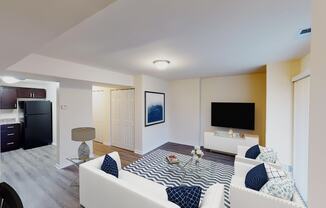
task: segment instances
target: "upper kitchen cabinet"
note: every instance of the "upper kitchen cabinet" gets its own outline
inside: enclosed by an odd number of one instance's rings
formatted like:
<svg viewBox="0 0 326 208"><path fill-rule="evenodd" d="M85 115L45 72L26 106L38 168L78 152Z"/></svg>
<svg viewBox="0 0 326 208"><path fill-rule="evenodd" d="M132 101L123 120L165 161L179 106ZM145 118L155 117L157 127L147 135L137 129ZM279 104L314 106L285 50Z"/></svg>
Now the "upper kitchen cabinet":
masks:
<svg viewBox="0 0 326 208"><path fill-rule="evenodd" d="M32 98L45 99L46 97L46 90L44 89L28 88L17 88L17 95L18 93L17 97L20 98Z"/></svg>
<svg viewBox="0 0 326 208"><path fill-rule="evenodd" d="M17 107L17 92L16 88L12 87L0 87L0 109L16 109Z"/></svg>

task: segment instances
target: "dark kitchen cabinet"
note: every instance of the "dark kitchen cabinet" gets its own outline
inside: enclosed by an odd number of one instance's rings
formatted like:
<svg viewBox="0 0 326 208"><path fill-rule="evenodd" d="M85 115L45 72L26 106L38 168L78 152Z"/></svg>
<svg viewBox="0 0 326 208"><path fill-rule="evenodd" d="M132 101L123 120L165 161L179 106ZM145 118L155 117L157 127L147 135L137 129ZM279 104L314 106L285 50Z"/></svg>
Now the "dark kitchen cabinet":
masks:
<svg viewBox="0 0 326 208"><path fill-rule="evenodd" d="M1 125L1 152L5 152L13 150L18 149L21 147L21 126L18 122L18 124L11 124Z"/></svg>
<svg viewBox="0 0 326 208"><path fill-rule="evenodd" d="M0 87L0 109L16 109L17 107L17 92L16 88L12 87Z"/></svg>
<svg viewBox="0 0 326 208"><path fill-rule="evenodd" d="M28 88L17 88L17 92L18 96L16 97L21 98L32 98L45 99L46 97L46 90L44 89Z"/></svg>

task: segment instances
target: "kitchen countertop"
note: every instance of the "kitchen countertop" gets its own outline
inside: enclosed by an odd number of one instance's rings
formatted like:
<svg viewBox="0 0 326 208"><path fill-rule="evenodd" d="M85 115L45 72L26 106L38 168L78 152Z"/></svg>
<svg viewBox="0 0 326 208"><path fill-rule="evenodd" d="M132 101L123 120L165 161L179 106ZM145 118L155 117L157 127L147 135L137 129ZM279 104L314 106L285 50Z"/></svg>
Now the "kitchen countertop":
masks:
<svg viewBox="0 0 326 208"><path fill-rule="evenodd" d="M0 119L0 125L5 125L16 124L20 124L20 122L16 119Z"/></svg>

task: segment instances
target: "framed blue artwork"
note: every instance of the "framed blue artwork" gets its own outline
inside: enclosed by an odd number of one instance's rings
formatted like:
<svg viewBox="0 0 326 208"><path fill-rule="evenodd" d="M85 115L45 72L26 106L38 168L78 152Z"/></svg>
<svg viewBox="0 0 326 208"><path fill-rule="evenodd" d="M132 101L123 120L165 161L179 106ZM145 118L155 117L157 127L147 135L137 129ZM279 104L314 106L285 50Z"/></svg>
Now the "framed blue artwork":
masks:
<svg viewBox="0 0 326 208"><path fill-rule="evenodd" d="M165 93L146 91L145 92L145 127L162 123L166 122L165 121Z"/></svg>

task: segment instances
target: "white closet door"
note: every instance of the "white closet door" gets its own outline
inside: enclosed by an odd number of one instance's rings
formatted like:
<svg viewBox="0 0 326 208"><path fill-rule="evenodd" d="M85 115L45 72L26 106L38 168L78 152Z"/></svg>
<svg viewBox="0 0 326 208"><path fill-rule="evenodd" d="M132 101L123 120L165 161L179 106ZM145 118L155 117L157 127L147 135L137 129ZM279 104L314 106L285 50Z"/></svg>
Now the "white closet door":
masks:
<svg viewBox="0 0 326 208"><path fill-rule="evenodd" d="M293 176L296 182L296 185L298 189L305 201L307 201L308 183L308 163L309 123L309 110L310 88L310 77L303 79L298 81L294 83L294 129L293 152Z"/></svg>
<svg viewBox="0 0 326 208"><path fill-rule="evenodd" d="M112 145L115 146L134 151L134 90L115 90L111 92L111 121Z"/></svg>

